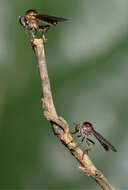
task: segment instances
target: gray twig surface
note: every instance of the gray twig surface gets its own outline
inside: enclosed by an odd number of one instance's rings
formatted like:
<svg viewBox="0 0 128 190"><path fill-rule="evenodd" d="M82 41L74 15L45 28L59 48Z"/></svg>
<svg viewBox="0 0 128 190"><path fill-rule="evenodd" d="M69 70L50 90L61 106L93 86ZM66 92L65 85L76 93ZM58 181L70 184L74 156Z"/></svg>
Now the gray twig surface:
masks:
<svg viewBox="0 0 128 190"><path fill-rule="evenodd" d="M44 115L49 122L51 123L54 133L58 138L68 149L75 158L76 158L80 165L78 168L80 170L88 176L92 178L105 190L114 190L114 187L112 187L104 176L94 165L90 159L87 154L85 154L83 160L82 158L83 152L78 146L75 150L74 147L76 147L76 143L71 134L70 135L69 127L68 123L61 117L58 116L55 108L52 96L49 79L48 75L46 62L45 57L43 40L41 39L33 39L35 40L31 41L32 46L34 49L37 59L39 72L41 83L43 93L42 104L42 108L44 112Z"/></svg>

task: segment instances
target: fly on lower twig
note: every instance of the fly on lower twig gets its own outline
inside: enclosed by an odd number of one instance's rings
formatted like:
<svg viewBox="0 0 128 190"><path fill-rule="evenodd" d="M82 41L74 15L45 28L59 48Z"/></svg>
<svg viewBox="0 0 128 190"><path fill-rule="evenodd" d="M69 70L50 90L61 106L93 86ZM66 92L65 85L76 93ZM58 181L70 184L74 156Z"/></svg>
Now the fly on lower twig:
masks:
<svg viewBox="0 0 128 190"><path fill-rule="evenodd" d="M85 153L88 154L88 151L92 149L93 145L95 144L92 140L88 138L88 136L93 135L94 135L103 147L106 150L104 151L109 151L109 149L110 149L115 152L117 152L116 148L103 137L101 136L103 135L99 134L95 129L94 131L93 125L89 122L85 122L81 125L79 124L75 124L75 131L71 134L74 134L79 133L78 137L82 137L81 141L78 143L77 147L85 140L88 146L83 153L82 160L83 158Z"/></svg>
<svg viewBox="0 0 128 190"><path fill-rule="evenodd" d="M37 14L39 13L35 10L32 9L28 10L27 10L25 15L24 17L22 16L19 17L19 21L22 26L24 27L28 26L29 28L29 29L33 30L31 29L35 29L36 32L38 29L42 30L44 34L48 31L51 26L56 26L59 22L63 22L68 20L68 19L52 16L41 14ZM41 25L37 24L40 23L38 22L45 23L45 25Z"/></svg>

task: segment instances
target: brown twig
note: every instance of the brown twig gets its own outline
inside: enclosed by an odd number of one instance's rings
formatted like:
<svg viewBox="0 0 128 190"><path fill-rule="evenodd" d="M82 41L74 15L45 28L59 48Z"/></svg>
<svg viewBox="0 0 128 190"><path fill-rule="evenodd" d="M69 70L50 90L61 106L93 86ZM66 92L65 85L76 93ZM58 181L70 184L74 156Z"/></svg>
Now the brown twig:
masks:
<svg viewBox="0 0 128 190"><path fill-rule="evenodd" d="M71 153L77 160L80 164L81 165L77 168L80 170L88 176L92 178L105 190L114 190L114 187L112 187L102 173L98 170L97 169L91 161L87 154L86 153L83 160L82 158L83 152L78 146L75 150L76 144L76 143L73 138L71 134L70 135L69 127L68 123L61 117L58 116L53 102L52 94L48 75L46 62L45 57L43 40L41 39L35 39L31 41L32 47L33 47L37 58L38 66L40 77L43 94L42 103L42 108L44 111L44 116L45 116L47 120L49 120L53 129L54 133L58 138L68 149Z"/></svg>

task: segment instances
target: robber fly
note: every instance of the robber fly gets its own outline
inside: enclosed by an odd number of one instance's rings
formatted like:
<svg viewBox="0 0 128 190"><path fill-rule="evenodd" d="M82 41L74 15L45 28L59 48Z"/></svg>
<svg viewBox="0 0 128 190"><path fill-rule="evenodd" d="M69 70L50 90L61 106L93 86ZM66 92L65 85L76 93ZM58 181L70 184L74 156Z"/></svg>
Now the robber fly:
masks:
<svg viewBox="0 0 128 190"><path fill-rule="evenodd" d="M27 10L25 15L24 17L22 16L19 17L19 21L22 26L24 27L28 26L30 30L31 29L35 29L36 32L39 29L43 30L44 33L46 33L50 27L51 26L56 26L59 22L63 22L68 20L63 18L51 16L41 14L37 14L39 13L35 10L31 9L29 10ZM40 22L45 23L45 25L42 25L42 26L38 24Z"/></svg>
<svg viewBox="0 0 128 190"><path fill-rule="evenodd" d="M78 137L82 137L81 141L79 142L81 143L78 143L77 147L85 140L88 146L86 150L83 153L82 160L83 158L85 153L88 154L88 151L92 149L93 145L95 144L92 140L87 137L90 135L94 135L103 147L106 150L104 151L109 151L109 149L110 149L115 152L117 152L116 148L103 137L98 132L94 130L93 125L89 122L84 122L82 125L82 126L79 124L75 124L75 131L71 134L74 134L79 133Z"/></svg>

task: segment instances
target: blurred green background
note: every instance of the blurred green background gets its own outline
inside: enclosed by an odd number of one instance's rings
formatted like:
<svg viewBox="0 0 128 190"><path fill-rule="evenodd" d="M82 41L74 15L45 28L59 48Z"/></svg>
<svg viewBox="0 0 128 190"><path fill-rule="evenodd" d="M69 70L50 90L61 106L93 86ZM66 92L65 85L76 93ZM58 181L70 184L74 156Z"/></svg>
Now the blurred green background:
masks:
<svg viewBox="0 0 128 190"><path fill-rule="evenodd" d="M23 29L18 22L18 16L23 15L27 9L35 9L44 14L67 18L70 20L53 27L47 34L47 42L45 48L49 74L56 108L59 115L65 118L69 123L73 132L73 122L78 122L89 121L93 123L96 129L118 149L117 153L111 152L105 152L98 142L89 154L96 167L101 170L110 182L117 188L128 188L128 166L127 162L128 154L128 141L128 131L127 127L128 119L128 90L127 86L128 78L128 0L80 0L72 0L68 1L62 0L38 0L34 1L16 0L0 0L0 83L0 189L86 189L91 188L100 189L94 181L87 177L77 170L78 164L68 151L58 140L53 134L52 130L48 121L44 118L41 108L41 98L42 94L35 56L30 45L27 37ZM81 147L85 149L85 144Z"/></svg>

